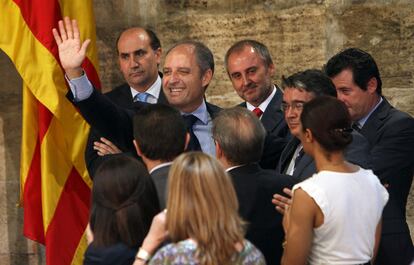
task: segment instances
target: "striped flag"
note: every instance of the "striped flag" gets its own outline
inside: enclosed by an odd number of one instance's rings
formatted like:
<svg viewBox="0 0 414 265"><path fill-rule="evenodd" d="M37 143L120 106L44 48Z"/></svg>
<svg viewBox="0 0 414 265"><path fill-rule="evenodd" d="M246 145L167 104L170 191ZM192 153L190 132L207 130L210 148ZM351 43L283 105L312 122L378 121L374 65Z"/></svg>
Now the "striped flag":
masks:
<svg viewBox="0 0 414 265"><path fill-rule="evenodd" d="M21 202L24 208L24 236L46 245L46 264L51 265L81 264L86 247L85 232L89 215L90 193L92 183L87 173L84 158L84 151L89 127L74 107L65 97L68 90L64 75L58 59L58 50L52 34L52 28L57 28L57 22L65 16L77 19L80 27L80 33L82 40L90 37L91 41L83 67L89 78L95 87L100 87L97 69L96 39L92 0L0 0L0 48L10 57L23 80L23 126L21 156Z"/></svg>

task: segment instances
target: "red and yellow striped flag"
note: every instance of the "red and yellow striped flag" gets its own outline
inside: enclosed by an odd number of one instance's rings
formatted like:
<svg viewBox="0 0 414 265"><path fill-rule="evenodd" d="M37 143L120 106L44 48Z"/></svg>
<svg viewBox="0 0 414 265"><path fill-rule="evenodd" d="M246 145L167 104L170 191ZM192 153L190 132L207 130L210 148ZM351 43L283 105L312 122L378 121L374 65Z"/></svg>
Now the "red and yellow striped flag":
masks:
<svg viewBox="0 0 414 265"><path fill-rule="evenodd" d="M57 28L57 22L65 16L77 19L82 39L90 38L92 40L83 67L94 86L100 88L97 67L96 39L92 0L0 0L0 48L10 57L23 80L23 126L21 154L21 202L24 208L24 236L46 245L46 264L51 265L81 264L86 244L84 233L88 222L91 182L87 172L84 160L84 151L89 127L74 107L65 97L68 88L58 58L57 46L52 36L52 28Z"/></svg>

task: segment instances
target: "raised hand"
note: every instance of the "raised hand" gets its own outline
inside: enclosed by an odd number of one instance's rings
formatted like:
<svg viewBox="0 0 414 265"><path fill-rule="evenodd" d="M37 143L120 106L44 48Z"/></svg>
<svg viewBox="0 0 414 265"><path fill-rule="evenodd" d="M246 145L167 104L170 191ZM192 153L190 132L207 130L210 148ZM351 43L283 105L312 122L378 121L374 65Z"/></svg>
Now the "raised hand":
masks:
<svg viewBox="0 0 414 265"><path fill-rule="evenodd" d="M53 36L58 46L59 56L62 65L69 79L75 78L81 76L83 71L81 67L82 63L86 56L86 51L88 46L90 42L90 39L85 40L82 44L80 37L78 26L76 20L72 20L68 17L65 17L63 22L61 19L58 23L59 31L55 28L52 29Z"/></svg>

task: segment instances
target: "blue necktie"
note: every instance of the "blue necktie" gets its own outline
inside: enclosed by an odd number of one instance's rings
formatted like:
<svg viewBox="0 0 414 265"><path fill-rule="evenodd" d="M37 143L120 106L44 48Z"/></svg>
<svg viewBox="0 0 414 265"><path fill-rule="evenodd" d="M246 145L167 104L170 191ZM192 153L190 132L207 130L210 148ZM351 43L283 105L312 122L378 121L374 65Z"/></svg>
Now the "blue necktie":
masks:
<svg viewBox="0 0 414 265"><path fill-rule="evenodd" d="M138 101L143 102L147 102L147 100L149 96L149 94L145 92L141 92L143 93L139 93L134 96L134 102Z"/></svg>

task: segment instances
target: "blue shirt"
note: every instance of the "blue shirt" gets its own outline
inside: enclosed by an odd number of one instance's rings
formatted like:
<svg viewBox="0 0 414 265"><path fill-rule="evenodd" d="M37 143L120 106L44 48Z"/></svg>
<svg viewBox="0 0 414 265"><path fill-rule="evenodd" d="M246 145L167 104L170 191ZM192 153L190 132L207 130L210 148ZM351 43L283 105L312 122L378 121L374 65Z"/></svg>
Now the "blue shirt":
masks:
<svg viewBox="0 0 414 265"><path fill-rule="evenodd" d="M212 119L209 113L208 113L206 104L204 99L202 103L194 112L188 113L180 112L183 114L191 114L197 117L198 119L193 126L193 130L200 144L202 151L212 156L215 156L215 144L212 138Z"/></svg>

